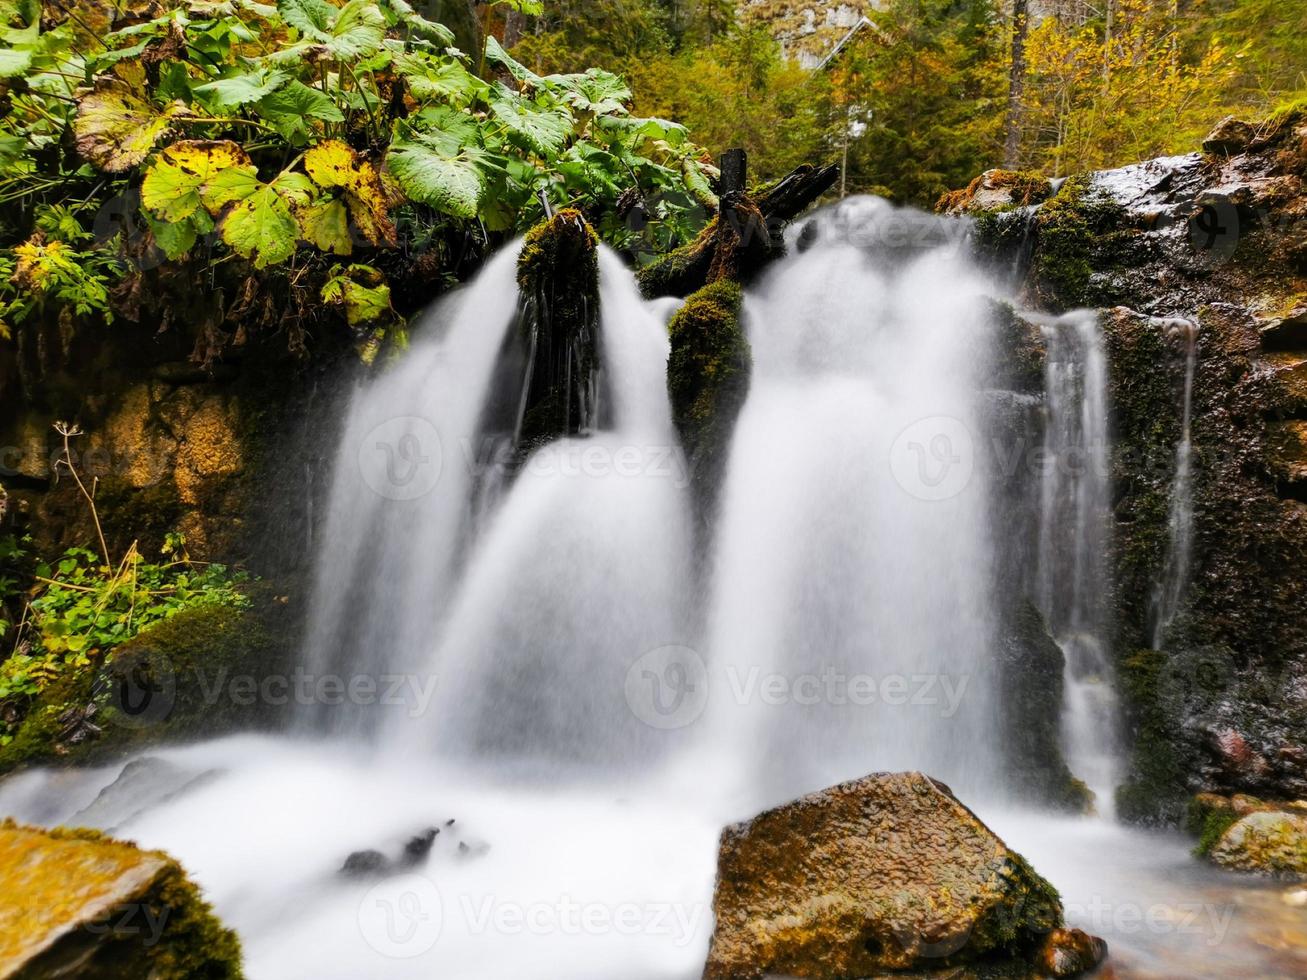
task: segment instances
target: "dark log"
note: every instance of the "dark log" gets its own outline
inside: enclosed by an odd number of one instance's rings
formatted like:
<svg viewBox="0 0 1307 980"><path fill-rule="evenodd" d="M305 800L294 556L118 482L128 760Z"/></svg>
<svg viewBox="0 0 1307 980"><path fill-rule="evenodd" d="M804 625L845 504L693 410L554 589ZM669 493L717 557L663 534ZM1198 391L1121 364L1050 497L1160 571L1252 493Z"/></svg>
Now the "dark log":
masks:
<svg viewBox="0 0 1307 980"><path fill-rule="evenodd" d="M782 229L833 186L839 175L839 167L802 165L752 199L742 188L747 175L747 156L743 150L732 150L721 156L720 213L695 240L645 267L637 274L645 297L671 295L685 297L708 283L725 277L745 282L770 260L783 253Z"/></svg>
<svg viewBox="0 0 1307 980"><path fill-rule="evenodd" d="M726 195L732 193L742 193L746 190L747 178L747 152L741 148L729 149L719 157L720 182L720 195Z"/></svg>

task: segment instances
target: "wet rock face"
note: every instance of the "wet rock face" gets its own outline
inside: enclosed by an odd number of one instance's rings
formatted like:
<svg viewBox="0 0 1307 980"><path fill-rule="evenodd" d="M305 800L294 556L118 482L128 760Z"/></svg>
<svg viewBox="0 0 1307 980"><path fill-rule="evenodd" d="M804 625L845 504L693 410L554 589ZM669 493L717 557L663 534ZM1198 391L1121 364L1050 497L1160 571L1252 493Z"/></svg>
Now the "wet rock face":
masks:
<svg viewBox="0 0 1307 980"><path fill-rule="evenodd" d="M725 829L720 843L714 907L716 925L704 975L707 980L743 980L774 975L818 980L878 975L887 970L930 970L987 959L1008 959L1029 966L1045 954L1062 965L1097 962L1104 948L1063 932L1060 900L1055 890L941 785L920 773L881 773L818 792Z"/></svg>

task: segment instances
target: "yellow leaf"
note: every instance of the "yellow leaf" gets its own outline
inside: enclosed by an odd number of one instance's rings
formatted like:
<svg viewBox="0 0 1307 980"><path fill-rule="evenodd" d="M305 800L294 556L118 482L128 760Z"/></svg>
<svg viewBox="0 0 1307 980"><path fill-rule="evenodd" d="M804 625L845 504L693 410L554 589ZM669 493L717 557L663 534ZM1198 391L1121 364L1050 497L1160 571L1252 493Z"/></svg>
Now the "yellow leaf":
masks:
<svg viewBox="0 0 1307 980"><path fill-rule="evenodd" d="M253 170L253 165L244 150L233 141L179 141L166 148L145 175L142 186L142 203L159 218L166 221L181 221L204 205L206 189L218 175L232 168Z"/></svg>
<svg viewBox="0 0 1307 980"><path fill-rule="evenodd" d="M349 232L346 207L340 199L317 203L298 212L304 239L322 251L342 255L349 255L352 251L352 243Z"/></svg>
<svg viewBox="0 0 1307 980"><path fill-rule="evenodd" d="M388 215L389 199L380 174L372 163L360 157L351 147L339 140L327 140L312 147L306 152L304 160L305 170L315 183L324 189L340 188L343 192L349 213L363 238L373 245L396 245L396 231Z"/></svg>

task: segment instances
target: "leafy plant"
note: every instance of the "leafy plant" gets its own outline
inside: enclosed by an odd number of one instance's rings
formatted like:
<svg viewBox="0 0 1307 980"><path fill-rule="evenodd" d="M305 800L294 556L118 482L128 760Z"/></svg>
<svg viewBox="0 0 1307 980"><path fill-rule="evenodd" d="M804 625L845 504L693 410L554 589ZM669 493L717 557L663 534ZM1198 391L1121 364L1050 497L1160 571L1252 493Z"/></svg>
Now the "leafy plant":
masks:
<svg viewBox="0 0 1307 980"><path fill-rule="evenodd" d="M281 274L298 284L306 268L325 286L335 258L363 256L362 264L384 280L386 263L372 257L410 248L404 230L425 224L472 227L484 235L525 229L550 209L581 205L614 244L627 245L664 221L677 237L697 230L701 211L685 189L685 172L702 155L677 123L630 115L631 92L619 76L599 70L541 76L514 60L491 35L478 65L454 48L451 30L418 14L406 0L280 0L274 5L248 0L186 0L146 20L127 17L101 35L73 7L68 20L52 27L32 0L1 5L0 93L11 105L0 127L0 203L34 204L32 219L13 227L2 273L8 283L4 318L12 325L53 303L78 315L109 314L108 287L129 268L120 258L173 262L202 257L212 268L238 258L265 278ZM144 236L125 241L117 228L86 230L78 216L138 191ZM623 218L637 202L653 198L633 230ZM359 304L345 297L343 307L357 327ZM391 311L390 303L368 303L373 312ZM518 2L512 7L531 14L536 5Z"/></svg>

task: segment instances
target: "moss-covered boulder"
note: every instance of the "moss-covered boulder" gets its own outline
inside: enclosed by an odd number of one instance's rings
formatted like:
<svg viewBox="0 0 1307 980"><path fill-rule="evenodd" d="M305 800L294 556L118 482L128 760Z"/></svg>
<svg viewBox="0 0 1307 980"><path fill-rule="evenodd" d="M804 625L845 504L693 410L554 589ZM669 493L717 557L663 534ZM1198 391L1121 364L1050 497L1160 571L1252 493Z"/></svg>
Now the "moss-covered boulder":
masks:
<svg viewBox="0 0 1307 980"><path fill-rule="evenodd" d="M1059 894L942 785L920 773L880 773L815 793L725 829L720 842L714 903L715 925L704 980L754 980L768 975L796 976L820 980L883 975L886 971L919 970L1004 958L1031 965L1063 922Z"/></svg>
<svg viewBox="0 0 1307 980"><path fill-rule="evenodd" d="M1237 819L1228 826L1208 852L1208 857L1215 863L1228 869L1296 880L1307 880L1307 811L1258 809Z"/></svg>
<svg viewBox="0 0 1307 980"><path fill-rule="evenodd" d="M729 280L719 280L690 295L669 323L671 349L668 362L667 381L673 415L702 500L723 475L731 433L748 391L751 362L751 354L741 315L743 298L741 286Z"/></svg>
<svg viewBox="0 0 1307 980"><path fill-rule="evenodd" d="M6 821L0 828L0 891L4 896L4 912L0 916L0 975L28 980L54 980L57 976L94 980L135 977L157 980L236 980L242 976L239 940L217 920L181 867L166 854L104 837L94 831L72 830L43 831Z"/></svg>
<svg viewBox="0 0 1307 980"><path fill-rule="evenodd" d="M265 695L287 691L294 632L290 611L276 597L257 590L248 607L207 604L184 609L114 649L105 663L81 670L69 670L44 689L10 742L0 748L0 773L26 764L99 761L118 758L149 745L275 725L283 700Z"/></svg>

